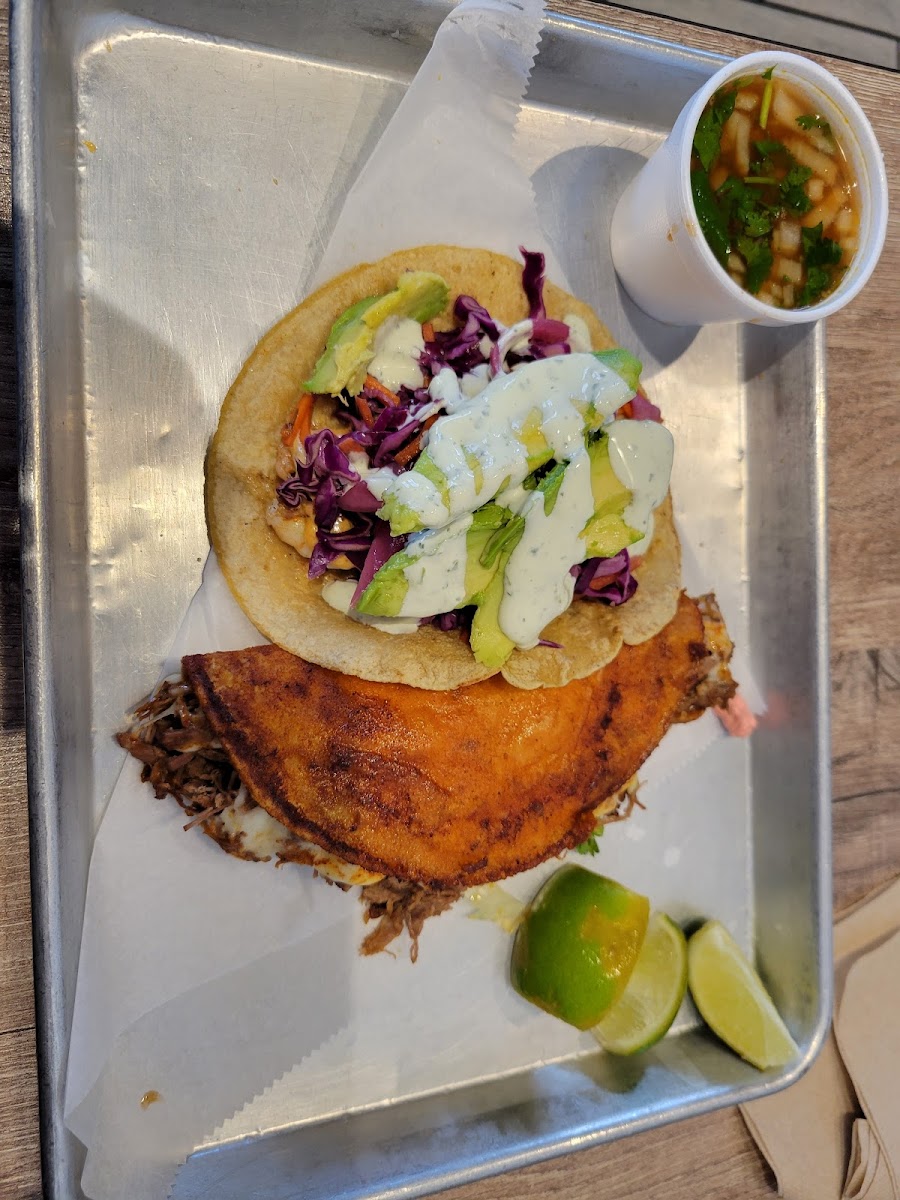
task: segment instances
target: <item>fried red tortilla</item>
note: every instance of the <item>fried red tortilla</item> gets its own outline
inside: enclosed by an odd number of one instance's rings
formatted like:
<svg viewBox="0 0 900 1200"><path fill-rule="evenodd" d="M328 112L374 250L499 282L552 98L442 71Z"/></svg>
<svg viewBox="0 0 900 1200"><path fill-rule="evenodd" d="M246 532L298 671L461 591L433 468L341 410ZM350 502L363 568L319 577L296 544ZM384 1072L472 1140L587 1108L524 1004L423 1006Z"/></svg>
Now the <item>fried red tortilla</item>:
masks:
<svg viewBox="0 0 900 1200"><path fill-rule="evenodd" d="M434 887L456 888L505 878L531 867L585 839L596 823L595 810L633 775L678 715L685 697L705 675L709 660L698 603L682 595L674 618L658 635L636 646L625 645L606 668L561 688L522 690L497 677L451 692L427 692L400 684L387 685L337 673L306 662L273 645L183 658L183 672L254 801L295 833L361 868Z"/></svg>

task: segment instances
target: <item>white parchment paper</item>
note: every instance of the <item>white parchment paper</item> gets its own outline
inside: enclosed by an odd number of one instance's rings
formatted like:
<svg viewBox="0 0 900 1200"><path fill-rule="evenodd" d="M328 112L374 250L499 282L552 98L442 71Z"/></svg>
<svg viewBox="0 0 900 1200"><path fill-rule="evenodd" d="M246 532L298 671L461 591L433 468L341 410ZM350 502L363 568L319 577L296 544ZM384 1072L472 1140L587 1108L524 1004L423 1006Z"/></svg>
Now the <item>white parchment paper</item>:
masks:
<svg viewBox="0 0 900 1200"><path fill-rule="evenodd" d="M278 869L232 859L199 834L186 836L171 801L154 802L131 759L122 771L99 831L91 864L67 1082L66 1121L89 1149L82 1187L93 1200L155 1200L166 1195L177 1165L216 1130L234 1137L288 1118L303 1119L408 1095L569 1055L580 1046L579 1035L525 1005L507 986L508 943L497 929L468 920L463 904L428 927L416 966L400 956L360 960L361 909L354 899L294 868ZM515 256L519 245L546 250L549 276L566 287L565 278L538 222L531 184L515 153L514 126L544 19L542 0L464 0L443 23L431 52L349 195L315 278L319 283L355 263L408 245L441 242L488 247ZM668 867L689 855L691 805L705 805L718 780L741 762L709 716L668 736L645 774L650 797L687 761L706 761L672 828L657 819L657 837L670 839ZM262 640L237 607L212 556L163 673L176 670L182 653L256 645ZM725 853L714 869L679 892L689 910L701 910L733 863ZM653 870L642 870L637 846L647 829L638 822L624 838L636 852L617 875L653 893ZM740 604L738 582L715 580L726 613ZM511 884L524 899L555 864L549 864ZM686 585L696 591L713 586L703 567L687 565ZM655 901L678 914L669 891L656 887ZM418 1024L404 1001L413 988L420 999ZM396 179L415 178L416 189L397 189ZM139 1100L151 1091L161 1098L143 1108Z"/></svg>

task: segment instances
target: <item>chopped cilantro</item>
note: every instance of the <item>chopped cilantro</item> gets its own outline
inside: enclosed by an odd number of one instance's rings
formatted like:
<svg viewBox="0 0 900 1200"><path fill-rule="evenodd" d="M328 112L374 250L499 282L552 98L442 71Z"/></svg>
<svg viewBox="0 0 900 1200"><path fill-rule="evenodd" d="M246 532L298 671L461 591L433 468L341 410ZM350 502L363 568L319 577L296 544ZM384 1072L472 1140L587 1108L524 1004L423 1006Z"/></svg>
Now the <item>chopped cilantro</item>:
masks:
<svg viewBox="0 0 900 1200"><path fill-rule="evenodd" d="M770 232L772 227L772 217L770 213L761 211L755 211L750 213L744 225L744 229L747 236L751 238L755 238L764 236Z"/></svg>
<svg viewBox="0 0 900 1200"><path fill-rule="evenodd" d="M708 171L719 150L722 128L734 110L736 91L720 89L700 117L694 137L693 144L704 170Z"/></svg>
<svg viewBox="0 0 900 1200"><path fill-rule="evenodd" d="M805 184L812 174L811 168L795 163L789 170L780 185L780 194L785 207L796 213L804 213L810 210L812 203L805 191Z"/></svg>
<svg viewBox="0 0 900 1200"><path fill-rule="evenodd" d="M575 847L577 853L593 856L599 852L598 838L602 837L604 832L604 825L600 824L586 840Z"/></svg>
<svg viewBox="0 0 900 1200"><path fill-rule="evenodd" d="M798 303L802 306L814 304L830 285L831 276L827 268L815 266L808 269L807 274L807 279L801 290Z"/></svg>
<svg viewBox="0 0 900 1200"><path fill-rule="evenodd" d="M758 152L766 159L777 153L787 151L783 143L774 139L761 139L753 143Z"/></svg>
<svg viewBox="0 0 900 1200"><path fill-rule="evenodd" d="M840 261L842 254L842 250L838 242L823 236L823 222L811 228L803 228L801 232L802 245L804 258L808 266L820 266L837 265Z"/></svg>
<svg viewBox="0 0 900 1200"><path fill-rule="evenodd" d="M745 234L750 237L763 236L771 230L773 219L773 214L769 206L764 203L759 192L737 177L731 176L724 181L717 193L724 207L727 223L735 222L741 225Z"/></svg>
<svg viewBox="0 0 900 1200"><path fill-rule="evenodd" d="M757 240L748 236L740 236L737 240L736 248L747 264L746 286L749 291L754 294L758 292L768 275L773 263L773 256L769 244L763 240Z"/></svg>
<svg viewBox="0 0 900 1200"><path fill-rule="evenodd" d="M693 170L690 176L693 199L700 227L710 247L718 260L724 265L730 250L730 244L725 215L717 203L716 197L711 188L708 174L703 170Z"/></svg>
<svg viewBox="0 0 900 1200"><path fill-rule="evenodd" d="M772 79L773 74L775 67L774 65L761 74L762 79L768 80Z"/></svg>
<svg viewBox="0 0 900 1200"><path fill-rule="evenodd" d="M806 267L806 282L801 290L798 302L802 305L814 304L832 285L836 268L840 262L842 251L838 242L823 236L823 225L821 221L816 227L802 229L801 233L803 254Z"/></svg>
<svg viewBox="0 0 900 1200"><path fill-rule="evenodd" d="M813 128L820 128L827 138L833 138L833 136L830 124L820 116L813 114L804 114L796 118L796 122L799 127L807 131Z"/></svg>

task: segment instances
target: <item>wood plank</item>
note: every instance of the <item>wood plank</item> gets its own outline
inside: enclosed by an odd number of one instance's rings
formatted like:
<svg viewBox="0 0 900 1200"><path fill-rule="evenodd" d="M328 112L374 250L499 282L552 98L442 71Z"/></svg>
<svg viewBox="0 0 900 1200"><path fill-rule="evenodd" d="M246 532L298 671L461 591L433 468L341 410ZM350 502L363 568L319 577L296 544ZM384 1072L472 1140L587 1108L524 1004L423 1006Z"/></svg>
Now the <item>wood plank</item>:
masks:
<svg viewBox="0 0 900 1200"><path fill-rule="evenodd" d="M896 877L900 871L900 785L894 788L862 793L833 804L834 866L833 892L835 911L839 912Z"/></svg>
<svg viewBox="0 0 900 1200"><path fill-rule="evenodd" d="M859 795L890 791L900 786L900 650L843 651L832 655L832 788L835 801L851 800ZM893 632L900 632L900 625Z"/></svg>
<svg viewBox="0 0 900 1200"><path fill-rule="evenodd" d="M837 24L799 12L790 12L751 0L717 0L713 5L707 0L623 0L621 7L652 13L701 26L744 34L801 50L810 50L882 67L897 68L897 44L894 38L848 24ZM816 12L816 0L811 0L809 11Z"/></svg>
<svg viewBox="0 0 900 1200"><path fill-rule="evenodd" d="M3 64L0 91L0 283L8 284L12 283L13 273L11 223L11 153L10 130L9 49L9 22L8 18L9 0L2 0L0 7L0 64Z"/></svg>
<svg viewBox="0 0 900 1200"><path fill-rule="evenodd" d="M852 5L843 0L776 0L780 8L833 20L867 30L878 31L900 37L900 6L896 0L853 0ZM763 0L763 4L768 4L770 0Z"/></svg>
<svg viewBox="0 0 900 1200"><path fill-rule="evenodd" d="M0 1183L0 1196L5 1200L40 1200L42 1192L39 1143L38 1138L37 1077L33 1028L0 1035Z"/></svg>
<svg viewBox="0 0 900 1200"><path fill-rule="evenodd" d="M0 895L0 1034L34 1024L32 969L28 822L24 732L21 605L17 480L15 327L12 288L11 190L8 68L0 88L0 617L0 727L3 731L0 782ZM4 1L0 13L0 62L8 62L8 4Z"/></svg>
<svg viewBox="0 0 900 1200"><path fill-rule="evenodd" d="M701 1200L706 1197L739 1197L743 1200L771 1200L773 1193L772 1175L756 1149L737 1110L732 1108L601 1146L443 1193L447 1200L551 1200L557 1196L566 1200L595 1200L599 1197L636 1198L643 1200Z"/></svg>
<svg viewBox="0 0 900 1200"><path fill-rule="evenodd" d="M0 783L0 828L3 832L0 842L0 1033L34 1025L34 1001L33 997L27 799L25 776L24 731L20 729L4 736L2 743L4 762Z"/></svg>

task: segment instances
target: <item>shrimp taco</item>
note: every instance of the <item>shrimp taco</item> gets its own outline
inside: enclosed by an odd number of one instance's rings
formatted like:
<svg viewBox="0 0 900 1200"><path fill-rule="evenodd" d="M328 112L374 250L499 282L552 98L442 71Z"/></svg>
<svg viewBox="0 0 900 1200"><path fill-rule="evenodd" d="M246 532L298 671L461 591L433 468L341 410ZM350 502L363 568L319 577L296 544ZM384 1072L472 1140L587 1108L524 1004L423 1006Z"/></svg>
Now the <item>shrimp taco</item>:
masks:
<svg viewBox="0 0 900 1200"><path fill-rule="evenodd" d="M648 641L675 616L680 592L680 554L668 496L673 439L640 389L638 360L618 347L591 308L545 280L543 255L523 251L524 265L492 252L436 245L407 250L338 276L305 300L260 341L225 400L207 463L207 512L212 543L233 592L250 619L269 640L309 662L363 679L436 690L455 689L499 673L517 687L561 686L603 668L626 646Z"/></svg>

